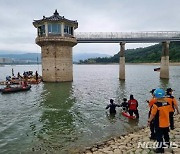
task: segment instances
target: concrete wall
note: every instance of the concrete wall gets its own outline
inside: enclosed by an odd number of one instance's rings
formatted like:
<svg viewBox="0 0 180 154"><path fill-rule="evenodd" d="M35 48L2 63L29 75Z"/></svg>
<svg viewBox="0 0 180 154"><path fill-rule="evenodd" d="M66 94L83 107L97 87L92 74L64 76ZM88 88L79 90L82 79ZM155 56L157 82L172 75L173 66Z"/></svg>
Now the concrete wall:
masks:
<svg viewBox="0 0 180 154"><path fill-rule="evenodd" d="M72 52L72 47L77 44L77 40L75 38L57 37L41 37L36 39L36 43L41 46L42 58L42 73L43 81L48 82L56 82L73 81L73 71Z"/></svg>
<svg viewBox="0 0 180 154"><path fill-rule="evenodd" d="M42 72L43 80L46 81L51 82L72 81L73 79L73 72L72 53L72 47L67 46L63 46L59 45L49 44L50 45L43 46L42 49Z"/></svg>

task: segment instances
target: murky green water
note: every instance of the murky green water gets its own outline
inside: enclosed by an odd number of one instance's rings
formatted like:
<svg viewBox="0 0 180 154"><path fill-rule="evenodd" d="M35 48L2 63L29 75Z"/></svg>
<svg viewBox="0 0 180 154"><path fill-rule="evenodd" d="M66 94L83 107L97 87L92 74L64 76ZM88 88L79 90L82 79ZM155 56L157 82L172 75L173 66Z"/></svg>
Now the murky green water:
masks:
<svg viewBox="0 0 180 154"><path fill-rule="evenodd" d="M159 80L159 72L154 72L153 69L157 66L149 65L126 65L126 81L124 82L118 80L119 69L118 65L74 65L74 82L58 83L42 83L38 85L32 85L32 89L30 91L6 95L4 94L0 94L0 153L10 154L19 153L71 153L77 149L82 149L82 148L104 140L110 137L119 135L131 130L135 130L139 127L146 125L148 109L147 104L145 100L150 98L150 94L149 91L153 88L160 87L164 88L171 87L176 90L174 94L178 99L180 95L180 66L170 66L170 80ZM139 101L139 107L140 117L139 121L130 120L120 115L120 109L118 109L115 117L110 117L105 108L111 98L115 99L115 103L120 103L124 97L129 98L129 94L134 94L135 98ZM16 75L18 71L22 72L26 70L37 70L41 71L41 67L35 66L13 66ZM6 67L0 67L0 80L4 79L6 75L11 74L12 66L4 66Z"/></svg>

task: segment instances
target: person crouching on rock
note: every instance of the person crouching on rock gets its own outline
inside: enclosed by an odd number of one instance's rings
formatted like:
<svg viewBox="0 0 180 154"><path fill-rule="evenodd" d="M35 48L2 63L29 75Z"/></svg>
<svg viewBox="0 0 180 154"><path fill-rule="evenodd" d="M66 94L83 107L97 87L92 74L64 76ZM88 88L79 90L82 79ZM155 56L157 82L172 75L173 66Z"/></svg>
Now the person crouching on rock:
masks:
<svg viewBox="0 0 180 154"><path fill-rule="evenodd" d="M120 106L121 105L115 104L113 99L110 99L110 103L111 104L107 105L106 109L111 108L109 110L110 114L116 114L116 107L122 107Z"/></svg>
<svg viewBox="0 0 180 154"><path fill-rule="evenodd" d="M136 116L136 118L139 118L139 115L137 107L138 109L138 102L136 99L135 100L133 95L130 95L130 100L128 102L128 107L130 116L133 116L133 112Z"/></svg>

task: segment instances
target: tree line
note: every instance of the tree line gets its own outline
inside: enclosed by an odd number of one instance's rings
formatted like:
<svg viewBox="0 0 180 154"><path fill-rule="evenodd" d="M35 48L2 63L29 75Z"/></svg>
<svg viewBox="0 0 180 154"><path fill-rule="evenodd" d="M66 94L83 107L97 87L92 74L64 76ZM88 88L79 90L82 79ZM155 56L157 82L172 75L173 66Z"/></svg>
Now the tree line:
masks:
<svg viewBox="0 0 180 154"><path fill-rule="evenodd" d="M160 62L161 58L162 50L162 43L158 44L143 48L129 49L125 50L125 56L126 62L131 63L153 63ZM120 54L118 51L118 53L111 57L107 57L99 58L101 57L95 58L91 58L84 60L80 60L79 63L82 64L95 64L99 63L103 64L112 63L119 63L119 60ZM180 62L180 42L171 42L169 48L169 52L170 62Z"/></svg>

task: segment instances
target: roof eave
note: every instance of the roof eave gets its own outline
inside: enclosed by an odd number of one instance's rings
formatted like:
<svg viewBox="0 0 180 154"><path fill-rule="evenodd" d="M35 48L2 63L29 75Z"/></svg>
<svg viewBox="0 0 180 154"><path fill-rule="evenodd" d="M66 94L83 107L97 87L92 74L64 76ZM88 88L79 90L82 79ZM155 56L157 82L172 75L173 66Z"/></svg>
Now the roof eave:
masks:
<svg viewBox="0 0 180 154"><path fill-rule="evenodd" d="M56 21L50 20L46 20L48 19L44 20L34 20L33 24L35 28L36 27L37 29L38 26L44 24L46 22L52 23L53 22L60 22L69 23L75 27L75 29L78 28L78 22L76 21L69 20L65 19L57 20L58 21L54 20Z"/></svg>

